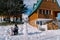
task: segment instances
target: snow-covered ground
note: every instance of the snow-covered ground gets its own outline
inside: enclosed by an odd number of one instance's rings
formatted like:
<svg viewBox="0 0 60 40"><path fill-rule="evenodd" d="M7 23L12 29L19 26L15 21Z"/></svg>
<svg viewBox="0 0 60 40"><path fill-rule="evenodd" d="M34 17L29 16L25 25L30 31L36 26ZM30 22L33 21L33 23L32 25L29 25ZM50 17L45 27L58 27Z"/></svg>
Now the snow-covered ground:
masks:
<svg viewBox="0 0 60 40"><path fill-rule="evenodd" d="M27 37L27 40L60 40L60 30L53 30L41 31L35 28L34 28L28 24L27 25L27 33L28 31L27 35L24 35L24 31L25 33L24 28L25 27L24 24L22 25L18 25L19 29L19 34L14 36L12 36L8 35L8 32L11 27L14 27L14 25L2 26L0 26L0 40L26 40Z"/></svg>

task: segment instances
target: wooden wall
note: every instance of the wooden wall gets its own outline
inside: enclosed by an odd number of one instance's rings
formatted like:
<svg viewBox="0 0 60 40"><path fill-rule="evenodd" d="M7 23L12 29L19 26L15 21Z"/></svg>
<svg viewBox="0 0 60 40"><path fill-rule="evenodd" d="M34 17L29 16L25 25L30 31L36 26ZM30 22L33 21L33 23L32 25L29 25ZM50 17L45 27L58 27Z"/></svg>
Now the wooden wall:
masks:
<svg viewBox="0 0 60 40"><path fill-rule="evenodd" d="M38 14L39 13L35 12L29 17L29 21L31 21L37 19L38 19Z"/></svg>
<svg viewBox="0 0 60 40"><path fill-rule="evenodd" d="M37 24L35 22L37 18L38 20L38 14L39 13L35 12L29 17L29 24L33 26L33 27L37 27Z"/></svg>

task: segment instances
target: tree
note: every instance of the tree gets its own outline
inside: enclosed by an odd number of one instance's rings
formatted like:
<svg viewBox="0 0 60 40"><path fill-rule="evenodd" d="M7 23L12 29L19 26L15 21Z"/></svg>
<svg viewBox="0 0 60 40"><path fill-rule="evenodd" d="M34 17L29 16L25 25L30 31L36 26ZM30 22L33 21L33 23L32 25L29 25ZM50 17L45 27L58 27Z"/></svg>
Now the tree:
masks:
<svg viewBox="0 0 60 40"><path fill-rule="evenodd" d="M17 15L22 15L22 13L25 13L27 9L27 8L23 2L23 0L0 0L0 15L3 15L7 16L8 20L9 19L8 21L10 22L10 15L11 16L15 16L17 21ZM22 17L19 18L22 20Z"/></svg>

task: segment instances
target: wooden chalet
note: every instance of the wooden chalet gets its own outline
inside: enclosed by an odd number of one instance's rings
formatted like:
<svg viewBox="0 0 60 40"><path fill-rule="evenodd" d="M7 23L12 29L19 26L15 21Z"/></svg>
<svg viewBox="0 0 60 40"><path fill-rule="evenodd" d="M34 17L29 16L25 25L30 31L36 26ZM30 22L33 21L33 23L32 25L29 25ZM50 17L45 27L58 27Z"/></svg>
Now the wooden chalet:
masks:
<svg viewBox="0 0 60 40"><path fill-rule="evenodd" d="M38 4L38 8L32 12L29 16L29 21L30 25L34 26L34 27L38 28L37 22L38 24L37 20L40 19L53 19L45 23L48 24L48 29L58 29L58 26L57 21L55 25L53 24L53 20L56 20L57 15L60 11L59 4L58 6L57 0L41 0L42 1ZM39 3L40 0L38 1Z"/></svg>

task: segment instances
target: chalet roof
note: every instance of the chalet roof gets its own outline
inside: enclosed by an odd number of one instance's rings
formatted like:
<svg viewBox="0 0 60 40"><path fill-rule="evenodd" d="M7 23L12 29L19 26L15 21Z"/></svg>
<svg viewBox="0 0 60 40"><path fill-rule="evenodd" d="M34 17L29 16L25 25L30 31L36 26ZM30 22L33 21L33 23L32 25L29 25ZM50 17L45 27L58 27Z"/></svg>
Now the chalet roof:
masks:
<svg viewBox="0 0 60 40"><path fill-rule="evenodd" d="M47 2L41 1L39 0L39 3L38 3L36 8L33 10L29 16L29 17L33 14L34 14L35 11L39 9L37 8L41 9L44 9L56 11L60 11L59 4L58 6L57 0L55 3L51 2Z"/></svg>
<svg viewBox="0 0 60 40"><path fill-rule="evenodd" d="M49 2L42 2L41 6L40 4L40 9L44 9L56 11L60 11L59 5L58 5L57 1L55 2L51 2L47 1Z"/></svg>
<svg viewBox="0 0 60 40"><path fill-rule="evenodd" d="M36 6L29 16L30 16L39 8L41 3L42 3L42 0L38 0L38 4L37 2Z"/></svg>

